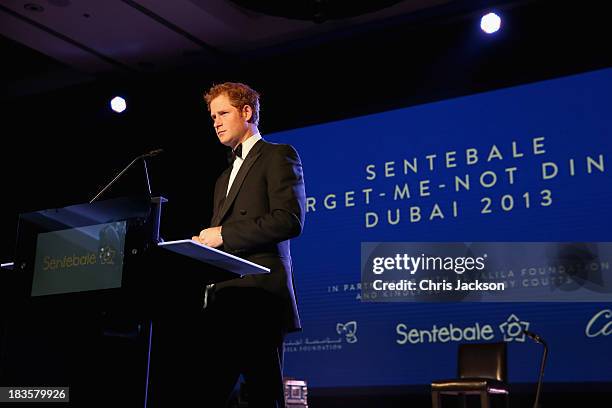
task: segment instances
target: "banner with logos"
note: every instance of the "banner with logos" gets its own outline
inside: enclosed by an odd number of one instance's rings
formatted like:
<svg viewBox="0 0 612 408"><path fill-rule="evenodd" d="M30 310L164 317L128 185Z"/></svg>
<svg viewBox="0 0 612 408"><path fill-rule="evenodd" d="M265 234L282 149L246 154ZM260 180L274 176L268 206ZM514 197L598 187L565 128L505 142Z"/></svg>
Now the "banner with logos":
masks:
<svg viewBox="0 0 612 408"><path fill-rule="evenodd" d="M512 253L517 264L538 251L537 243L522 252L510 243L546 242L560 250L575 243L591 244L612 242L612 175L610 159L612 152L612 68L268 135L263 134L268 141L291 144L299 151L304 167L307 197L306 225L303 234L292 243L296 284L304 331L287 337L285 345L285 375L307 380L313 387L349 387L383 385L427 384L436 379L451 378L456 374L457 344L464 342L506 341L509 345L509 374L511 382L536 382L542 348L524 335L525 328L547 340L551 350L545 376L548 382L612 381L612 371L607 362L612 360L612 295L606 291L581 292L580 302L566 302L562 297L529 303L530 297L502 302L373 302L363 299L361 243L496 243L495 253ZM559 283L536 267L524 276L509 276L502 262L496 269L507 275L499 279L523 285L523 294L559 291ZM587 271L591 285L610 281L610 263L602 258L595 271ZM342 95L332 95L342 109Z"/></svg>

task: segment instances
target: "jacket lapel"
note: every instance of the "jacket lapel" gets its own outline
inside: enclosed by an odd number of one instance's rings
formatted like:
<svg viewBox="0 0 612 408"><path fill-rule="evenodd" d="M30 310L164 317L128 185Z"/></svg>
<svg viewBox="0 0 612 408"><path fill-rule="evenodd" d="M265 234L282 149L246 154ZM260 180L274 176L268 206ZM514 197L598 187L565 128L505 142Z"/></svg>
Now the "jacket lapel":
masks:
<svg viewBox="0 0 612 408"><path fill-rule="evenodd" d="M227 188L231 172L231 166L223 172L220 177L218 189L221 191L215 191L215 197L213 218L210 226L218 226L219 222L219 215L223 207L226 197Z"/></svg>
<svg viewBox="0 0 612 408"><path fill-rule="evenodd" d="M216 225L220 224L234 201L249 171L253 165L260 156L264 142L260 140L253 147L242 164L233 182L228 195L225 200L216 220ZM228 175L227 180L223 185L227 188L229 180L229 173Z"/></svg>

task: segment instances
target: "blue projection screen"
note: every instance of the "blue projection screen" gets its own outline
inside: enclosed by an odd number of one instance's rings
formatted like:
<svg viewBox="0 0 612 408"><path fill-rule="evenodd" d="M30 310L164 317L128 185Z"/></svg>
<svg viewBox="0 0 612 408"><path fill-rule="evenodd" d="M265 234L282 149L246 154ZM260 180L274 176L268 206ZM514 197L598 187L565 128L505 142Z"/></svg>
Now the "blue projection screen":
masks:
<svg viewBox="0 0 612 408"><path fill-rule="evenodd" d="M508 341L509 377L512 383L537 381L541 347L522 335L522 328L534 331L547 340L551 349L545 377L548 382L612 382L612 303L524 303L377 303L360 301L360 252L361 242L612 242L612 174L609 160L612 153L612 68L598 71L268 135L266 140L292 144L299 151L304 167L308 205L304 232L293 244L295 276L304 331L290 336L285 341L286 375L307 380L312 387L354 387L387 385L428 384L434 379L455 377L457 345L462 342ZM536 270L507 278L524 285L551 285ZM609 263L601 263L599 274L611 274ZM337 94L338 109L342 109L342 96ZM439 337L441 330L451 335Z"/></svg>

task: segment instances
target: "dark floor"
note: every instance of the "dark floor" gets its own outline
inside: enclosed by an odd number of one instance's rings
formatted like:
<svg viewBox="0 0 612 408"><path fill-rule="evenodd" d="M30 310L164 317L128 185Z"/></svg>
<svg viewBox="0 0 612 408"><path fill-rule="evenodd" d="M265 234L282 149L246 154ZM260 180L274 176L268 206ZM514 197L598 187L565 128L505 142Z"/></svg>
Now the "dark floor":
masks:
<svg viewBox="0 0 612 408"><path fill-rule="evenodd" d="M363 393L359 395L330 395L329 391L311 390L308 400L310 408L329 408L333 407L354 408L365 407L388 408L426 408L431 407L431 399L429 394L424 392L402 394L398 391L392 391L393 395ZM540 401L540 407L574 407L578 408L597 407L612 407L612 384L553 384L548 391L544 385ZM535 391L529 392L522 387L520 392L510 393L510 408L532 408L534 404ZM442 402L442 408L457 408L461 406L459 397L445 396ZM478 396L468 397L467 407L480 407ZM505 407L505 402L501 399L492 401L492 407Z"/></svg>

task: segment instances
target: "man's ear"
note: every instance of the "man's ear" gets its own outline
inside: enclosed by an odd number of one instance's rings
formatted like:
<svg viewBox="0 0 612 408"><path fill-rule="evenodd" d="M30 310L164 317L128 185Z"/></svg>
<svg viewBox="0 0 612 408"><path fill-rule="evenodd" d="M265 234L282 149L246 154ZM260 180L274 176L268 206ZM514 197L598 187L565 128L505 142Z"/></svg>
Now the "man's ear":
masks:
<svg viewBox="0 0 612 408"><path fill-rule="evenodd" d="M248 122L252 118L253 114L253 111L251 106L249 105L245 105L242 109L242 115L244 119Z"/></svg>

